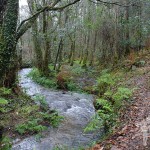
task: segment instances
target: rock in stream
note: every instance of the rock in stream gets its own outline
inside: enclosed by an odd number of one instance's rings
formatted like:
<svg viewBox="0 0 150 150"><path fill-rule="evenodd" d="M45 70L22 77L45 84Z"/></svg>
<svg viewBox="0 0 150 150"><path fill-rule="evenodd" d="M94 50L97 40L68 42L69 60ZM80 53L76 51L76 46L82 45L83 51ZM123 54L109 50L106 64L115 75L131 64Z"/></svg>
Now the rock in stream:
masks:
<svg viewBox="0 0 150 150"><path fill-rule="evenodd" d="M92 117L95 113L95 109L93 105L93 97L90 95L67 92L65 93L61 91L55 91L43 87L34 82L29 78L27 76L31 70L32 69L22 69L19 73L19 82L21 87L25 90L28 95L32 97L36 95L37 94L43 95L46 99L46 100L49 105L50 109L54 109L58 111L60 115L64 116L64 121L60 124L58 128L54 128L50 127L47 131L43 132L44 137L41 138L40 141L37 141L35 136L32 136L22 140L16 140L16 142L14 142L12 150L52 150L56 147L58 146L59 147L64 146L69 150L73 148L76 149L81 146L84 147L88 146L92 142L97 140L100 139L101 135L102 135L102 131L97 132L84 133L83 131L87 124L88 124Z"/></svg>

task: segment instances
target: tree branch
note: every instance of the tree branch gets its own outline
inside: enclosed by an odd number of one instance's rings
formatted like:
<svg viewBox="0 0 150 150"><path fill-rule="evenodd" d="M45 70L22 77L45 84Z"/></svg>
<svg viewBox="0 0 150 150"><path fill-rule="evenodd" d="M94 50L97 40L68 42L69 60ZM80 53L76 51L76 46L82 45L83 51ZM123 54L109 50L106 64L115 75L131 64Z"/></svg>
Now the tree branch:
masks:
<svg viewBox="0 0 150 150"><path fill-rule="evenodd" d="M89 0L90 2L98 4L103 4L101 3L106 4L117 5L123 7L138 6L134 3L132 3L128 5L121 4L118 2L108 2L100 0L95 0L98 2L92 1L94 0Z"/></svg>
<svg viewBox="0 0 150 150"><path fill-rule="evenodd" d="M37 12L30 17L22 21L19 26L17 30L17 33L23 25L23 24L29 20L33 20L31 19L38 17L39 14L45 11L49 8L50 9L54 8L54 6L61 0L57 0L57 1L52 4L53 5L47 6L46 6L42 8Z"/></svg>
<svg viewBox="0 0 150 150"><path fill-rule="evenodd" d="M27 19L23 20L20 24L17 30L17 39L18 39L31 27L35 20L39 15L40 14L45 11L61 11L67 7L68 7L80 1L81 0L75 0L72 2L64 6L59 7L55 7L57 3L61 1L59 0L56 1L56 2L51 5L47 6L46 6L42 8L37 12Z"/></svg>

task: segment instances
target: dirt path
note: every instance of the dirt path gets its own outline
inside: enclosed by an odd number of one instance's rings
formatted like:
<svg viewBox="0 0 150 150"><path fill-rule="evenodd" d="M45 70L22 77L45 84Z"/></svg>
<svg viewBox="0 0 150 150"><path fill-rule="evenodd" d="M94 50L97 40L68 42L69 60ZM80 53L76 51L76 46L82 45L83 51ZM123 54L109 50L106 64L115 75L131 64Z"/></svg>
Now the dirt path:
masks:
<svg viewBox="0 0 150 150"><path fill-rule="evenodd" d="M101 145L97 145L91 150L150 150L150 67L150 63L146 63L148 64L144 67L138 69L144 69L145 73L142 75L135 76L129 81L131 85L136 87L138 88L134 93L133 99L134 101L122 116L121 121L123 124L117 132L108 139L100 144Z"/></svg>

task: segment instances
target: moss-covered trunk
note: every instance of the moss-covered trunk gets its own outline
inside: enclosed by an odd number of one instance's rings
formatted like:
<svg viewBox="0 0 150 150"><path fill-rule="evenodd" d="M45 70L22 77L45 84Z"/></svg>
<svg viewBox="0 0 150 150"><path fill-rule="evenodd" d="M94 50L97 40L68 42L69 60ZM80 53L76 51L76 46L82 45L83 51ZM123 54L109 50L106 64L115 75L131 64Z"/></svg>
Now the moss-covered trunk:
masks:
<svg viewBox="0 0 150 150"><path fill-rule="evenodd" d="M39 71L42 73L43 60L42 49L41 51L41 46L38 35L38 26L37 21L35 21L32 27L33 36L33 40L34 48L35 56L36 60L35 58L36 63L35 64Z"/></svg>
<svg viewBox="0 0 150 150"><path fill-rule="evenodd" d="M17 60L16 47L17 41L16 36L16 32L18 16L19 0L8 0L7 5L6 12L4 18L3 23L0 40L0 77L0 86L11 87L14 85L16 77L17 65Z"/></svg>
<svg viewBox="0 0 150 150"><path fill-rule="evenodd" d="M43 33L45 41L44 44L44 53L43 64L42 68L43 66L43 72L42 72L44 76L48 76L50 71L49 66L50 52L50 39L48 35L48 18L50 18L49 13L47 12L43 12ZM43 5L46 5L46 1L44 0L43 1Z"/></svg>

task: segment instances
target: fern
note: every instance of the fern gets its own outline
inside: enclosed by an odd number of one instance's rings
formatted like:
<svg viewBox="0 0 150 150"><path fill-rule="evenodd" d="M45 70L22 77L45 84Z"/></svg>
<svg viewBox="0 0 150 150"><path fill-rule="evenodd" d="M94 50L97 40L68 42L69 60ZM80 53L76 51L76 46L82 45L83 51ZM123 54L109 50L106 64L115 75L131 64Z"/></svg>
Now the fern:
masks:
<svg viewBox="0 0 150 150"><path fill-rule="evenodd" d="M87 132L94 131L100 128L101 126L102 128L102 120L98 114L94 115L92 119L89 124L88 124L84 130L84 132Z"/></svg>
<svg viewBox="0 0 150 150"><path fill-rule="evenodd" d="M114 83L115 83L113 78L111 74L106 73L102 73L102 74L97 80L97 84L94 88L94 90L98 91L99 95L103 95L108 89L110 86L114 85Z"/></svg>
<svg viewBox="0 0 150 150"><path fill-rule="evenodd" d="M11 92L11 89L10 89L3 87L1 88L0 89L0 94L3 95L7 95L11 94L12 90Z"/></svg>
<svg viewBox="0 0 150 150"><path fill-rule="evenodd" d="M0 105L4 105L8 104L8 100L4 99L5 98L0 98Z"/></svg>
<svg viewBox="0 0 150 150"><path fill-rule="evenodd" d="M96 104L98 107L102 107L100 108L106 111L111 112L113 111L112 108L113 107L109 101L104 99L98 99L96 100Z"/></svg>
<svg viewBox="0 0 150 150"><path fill-rule="evenodd" d="M63 116L59 116L58 113L59 112L55 112L51 114L48 112L44 113L42 112L40 113L43 118L47 121L54 127L58 127L58 126L60 123L64 118Z"/></svg>
<svg viewBox="0 0 150 150"><path fill-rule="evenodd" d="M5 107L4 106L8 104L8 100L4 99L5 98L0 98L0 112L5 113L6 111Z"/></svg>
<svg viewBox="0 0 150 150"><path fill-rule="evenodd" d="M118 88L117 92L111 97L113 98L115 103L114 102L114 107L118 109L121 107L123 99L124 100L125 99L129 99L132 95L132 90L131 90L127 88L119 87L121 88Z"/></svg>
<svg viewBox="0 0 150 150"><path fill-rule="evenodd" d="M34 98L35 101L39 102L42 109L46 111L48 108L49 107L47 102L45 98L45 97L39 94L37 94Z"/></svg>
<svg viewBox="0 0 150 150"><path fill-rule="evenodd" d="M25 123L17 125L16 127L16 131L20 134L21 134L21 135L26 133L29 132L36 132L37 133L43 131L47 129L47 127L40 125L39 125L38 121L39 123L40 119L33 119L31 122L31 120Z"/></svg>
<svg viewBox="0 0 150 150"><path fill-rule="evenodd" d="M12 147L12 143L11 139L5 136L6 137L3 137L1 142L0 143L1 143L0 146L1 150L10 150Z"/></svg>

